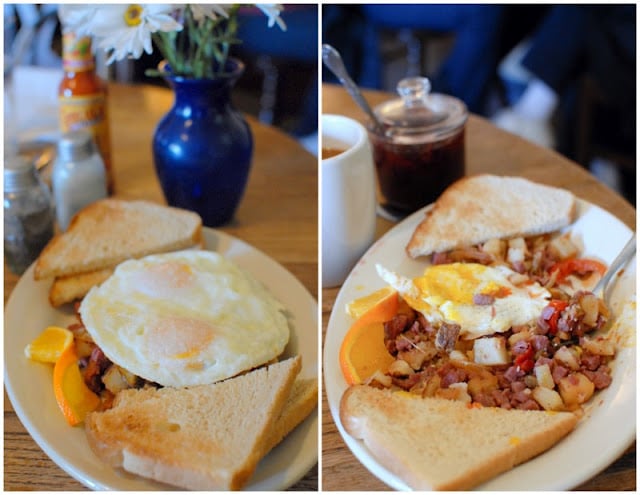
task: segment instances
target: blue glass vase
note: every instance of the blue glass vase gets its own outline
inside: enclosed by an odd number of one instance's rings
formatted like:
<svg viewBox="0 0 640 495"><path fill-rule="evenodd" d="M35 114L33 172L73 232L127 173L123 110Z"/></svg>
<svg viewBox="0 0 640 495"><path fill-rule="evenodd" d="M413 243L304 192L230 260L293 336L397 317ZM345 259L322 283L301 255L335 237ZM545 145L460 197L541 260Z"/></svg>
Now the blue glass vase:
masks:
<svg viewBox="0 0 640 495"><path fill-rule="evenodd" d="M153 136L153 157L156 171L166 200L169 205L195 211L201 216L204 225L212 227L223 225L232 219L245 191L251 164L253 149L253 138L249 127L242 114L231 104L231 89L244 70L244 63L230 58L225 75L215 79L193 79L167 74L166 78L174 91L175 96L174 105L160 121Z"/></svg>

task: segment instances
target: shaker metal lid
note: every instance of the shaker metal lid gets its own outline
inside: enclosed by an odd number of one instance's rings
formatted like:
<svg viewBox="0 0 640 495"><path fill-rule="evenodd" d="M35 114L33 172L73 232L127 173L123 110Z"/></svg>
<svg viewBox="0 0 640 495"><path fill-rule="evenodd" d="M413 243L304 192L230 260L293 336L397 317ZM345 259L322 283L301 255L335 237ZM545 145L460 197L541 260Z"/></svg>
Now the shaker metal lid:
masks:
<svg viewBox="0 0 640 495"><path fill-rule="evenodd" d="M37 171L33 162L22 156L18 155L9 157L5 156L4 173L3 171L4 183L4 192L16 192L30 187L38 183Z"/></svg>
<svg viewBox="0 0 640 495"><path fill-rule="evenodd" d="M401 98L392 99L375 107L374 111L386 129L385 136L392 139L405 137L416 143L436 141L456 132L463 126L467 119L468 113L466 106L462 101L454 97L437 93L430 93L431 87L430 81L424 77L412 77L403 79L397 84L397 91Z"/></svg>
<svg viewBox="0 0 640 495"><path fill-rule="evenodd" d="M85 159L92 155L96 149L92 135L87 130L77 130L63 134L57 144L57 151L58 159L64 161L77 161Z"/></svg>

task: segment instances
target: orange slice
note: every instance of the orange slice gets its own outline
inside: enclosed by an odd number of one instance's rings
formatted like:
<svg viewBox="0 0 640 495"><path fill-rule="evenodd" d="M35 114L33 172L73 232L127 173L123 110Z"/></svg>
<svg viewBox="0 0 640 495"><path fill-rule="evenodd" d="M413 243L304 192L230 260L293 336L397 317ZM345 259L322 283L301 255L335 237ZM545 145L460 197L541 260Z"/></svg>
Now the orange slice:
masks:
<svg viewBox="0 0 640 495"><path fill-rule="evenodd" d="M27 358L40 362L55 363L63 352L73 343L74 338L72 332L65 328L54 326L49 326L37 337L29 344L25 348L25 354Z"/></svg>
<svg viewBox="0 0 640 495"><path fill-rule="evenodd" d="M364 325L352 326L342 344L340 351L340 366L346 382L350 385L362 383L377 371L385 372L395 359L387 350L384 344L384 323L378 322Z"/></svg>
<svg viewBox="0 0 640 495"><path fill-rule="evenodd" d="M386 321L379 319L393 312L392 317L396 313L398 306L398 295L397 291L390 287L385 287L372 293L352 301L346 305L346 311L352 318L357 319L365 318L369 321Z"/></svg>
<svg viewBox="0 0 640 495"><path fill-rule="evenodd" d="M388 352L384 344L384 328L383 323L393 318L398 312L400 308L400 303L397 292L389 288L385 288L358 299L347 305L347 313L360 315L349 329L343 340L339 353L340 366L344 377L349 385L361 383L377 371L385 372L394 359Z"/></svg>
<svg viewBox="0 0 640 495"><path fill-rule="evenodd" d="M87 413L97 409L100 403L100 398L87 387L80 372L78 364L78 359L74 345L70 345L62 353L54 366L53 379L53 383L56 400L66 420L71 426L75 426L83 421Z"/></svg>

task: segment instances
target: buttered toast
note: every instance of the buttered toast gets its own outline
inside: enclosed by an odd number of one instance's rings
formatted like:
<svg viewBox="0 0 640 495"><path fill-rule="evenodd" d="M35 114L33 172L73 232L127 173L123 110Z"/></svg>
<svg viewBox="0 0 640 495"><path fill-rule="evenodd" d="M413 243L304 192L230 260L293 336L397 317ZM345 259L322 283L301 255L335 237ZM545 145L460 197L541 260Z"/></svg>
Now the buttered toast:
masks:
<svg viewBox="0 0 640 495"><path fill-rule="evenodd" d="M361 439L379 462L406 482L414 490L468 490L549 449L574 428L579 418L575 414L567 412L509 410L493 407L473 407L460 401L416 395L363 385L355 385L346 390L340 402L340 419L346 431L356 439Z"/></svg>
<svg viewBox="0 0 640 495"><path fill-rule="evenodd" d="M119 263L128 259L194 247L202 247L203 243L201 218L194 212L139 200L135 201L108 198L88 205L74 216L67 231L55 236L44 249L35 264L34 275L35 280L54 278L49 296L52 306L58 306L83 297L91 287L105 280Z"/></svg>
<svg viewBox="0 0 640 495"><path fill-rule="evenodd" d="M310 412L309 404L302 399L308 396L309 382L300 382L300 389L295 393L294 382L301 368L301 358L297 356L218 383L185 388L126 390L118 394L112 408L103 412L90 413L85 420L85 427L90 446L103 461L138 475L183 488L198 490L236 490L242 488L252 475L259 460L279 441L281 432L291 430L301 419L300 409Z"/></svg>
<svg viewBox="0 0 640 495"><path fill-rule="evenodd" d="M536 235L556 231L572 223L576 214L576 200L571 192L561 189L536 183L523 178L483 174L462 178L444 191L416 228L406 247L407 254L412 258L423 256L482 243L494 238L508 239L514 237Z"/></svg>

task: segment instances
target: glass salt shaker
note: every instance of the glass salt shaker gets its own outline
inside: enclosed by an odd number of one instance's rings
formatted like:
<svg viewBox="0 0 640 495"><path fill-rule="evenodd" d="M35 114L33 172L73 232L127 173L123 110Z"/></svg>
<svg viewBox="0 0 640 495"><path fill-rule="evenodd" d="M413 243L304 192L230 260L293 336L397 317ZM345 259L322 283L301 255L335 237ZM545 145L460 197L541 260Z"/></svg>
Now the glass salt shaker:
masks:
<svg viewBox="0 0 640 495"><path fill-rule="evenodd" d="M107 196L107 183L105 166L98 152L92 136L86 130L64 133L57 144L57 156L52 169L52 185L56 208L57 222L61 231L66 231L73 216L80 210L91 203Z"/></svg>
<svg viewBox="0 0 640 495"><path fill-rule="evenodd" d="M54 220L55 214L50 191L48 187L40 177L33 163L25 158L18 156L5 157L4 178L4 252L7 265L13 273L20 275L35 261L44 247L54 235Z"/></svg>

